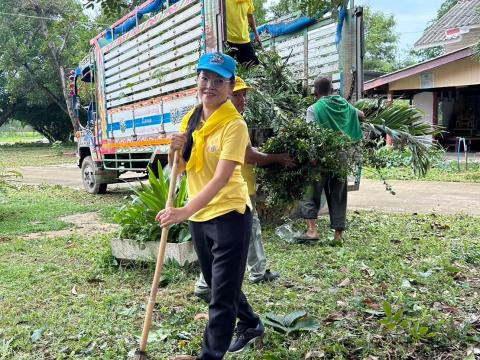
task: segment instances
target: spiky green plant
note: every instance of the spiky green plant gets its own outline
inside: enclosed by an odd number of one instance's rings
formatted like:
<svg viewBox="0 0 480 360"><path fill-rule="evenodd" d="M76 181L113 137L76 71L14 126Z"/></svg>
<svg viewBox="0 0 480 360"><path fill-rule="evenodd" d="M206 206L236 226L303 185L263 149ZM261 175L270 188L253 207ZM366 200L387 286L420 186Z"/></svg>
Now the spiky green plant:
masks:
<svg viewBox="0 0 480 360"><path fill-rule="evenodd" d="M130 196L132 201L128 204L123 206L113 218L120 226L119 237L123 239L130 239L138 242L141 244L147 241L160 241L161 228L155 217L159 211L165 208L168 196L168 192L170 181L170 170L167 168L163 169L159 161L157 167L157 175L149 166L148 171L148 184L141 183L141 190L133 189L134 193ZM185 222L170 226L168 241L178 243L187 241L191 238L187 223ZM183 176L177 186L174 202L175 207L183 207L187 201L186 178Z"/></svg>
<svg viewBox="0 0 480 360"><path fill-rule="evenodd" d="M422 119L423 113L415 107L400 101L379 104L378 101L365 99L357 102L356 107L365 113L366 119L362 123L364 133L370 134L370 139L376 140L381 139L386 135L390 136L396 146L408 148L411 151L412 157L411 165L415 173L423 177L431 166L431 157L429 156L432 146L437 146L435 142L432 142L432 136L439 134L441 130L439 127L426 123Z"/></svg>

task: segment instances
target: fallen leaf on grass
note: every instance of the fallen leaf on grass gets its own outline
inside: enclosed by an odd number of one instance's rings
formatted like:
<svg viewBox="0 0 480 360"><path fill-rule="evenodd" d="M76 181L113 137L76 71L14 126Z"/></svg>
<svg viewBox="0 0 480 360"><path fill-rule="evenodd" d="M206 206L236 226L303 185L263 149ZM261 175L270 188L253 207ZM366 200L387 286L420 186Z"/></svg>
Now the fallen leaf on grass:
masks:
<svg viewBox="0 0 480 360"><path fill-rule="evenodd" d="M456 308L443 304L439 302L435 302L432 307L436 310L449 313L455 313L459 311Z"/></svg>
<svg viewBox="0 0 480 360"><path fill-rule="evenodd" d="M194 318L197 321L204 319L208 321L209 319L209 318L208 314L204 313L197 313Z"/></svg>
<svg viewBox="0 0 480 360"><path fill-rule="evenodd" d="M104 282L104 280L97 278L91 278L87 279L87 282L90 283L100 283Z"/></svg>
<svg viewBox="0 0 480 360"><path fill-rule="evenodd" d="M324 321L329 323L342 320L344 319L344 317L343 313L339 312L333 312L326 317Z"/></svg>
<svg viewBox="0 0 480 360"><path fill-rule="evenodd" d="M341 283L340 283L336 286L339 287L348 287L346 286L350 285L351 282L349 278L344 279Z"/></svg>
<svg viewBox="0 0 480 360"><path fill-rule="evenodd" d="M445 224L440 224L435 222L431 224L431 229L436 230L446 230L450 229L450 226Z"/></svg>
<svg viewBox="0 0 480 360"><path fill-rule="evenodd" d="M317 358L321 358L325 357L325 352L320 350L321 351L313 351L309 352L305 355L305 359Z"/></svg>

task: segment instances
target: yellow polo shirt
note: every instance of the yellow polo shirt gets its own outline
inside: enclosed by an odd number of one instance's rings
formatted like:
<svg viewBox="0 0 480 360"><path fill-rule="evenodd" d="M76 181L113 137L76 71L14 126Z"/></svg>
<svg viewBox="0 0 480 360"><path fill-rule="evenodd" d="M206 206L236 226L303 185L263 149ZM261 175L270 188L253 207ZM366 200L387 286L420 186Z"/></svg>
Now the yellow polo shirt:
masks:
<svg viewBox="0 0 480 360"><path fill-rule="evenodd" d="M243 119L231 121L223 127L212 133L205 138L204 157L203 167L197 172L193 169L187 172L187 183L189 200L194 198L207 184L213 177L218 163L220 159L234 161L238 163L231 177L228 182L206 206L190 217L190 221L202 222L207 221L232 211L236 211L242 214L246 211L246 206L252 208L248 192L247 184L243 178L241 172L241 166L244 162L246 146L249 142L249 137L246 123Z"/></svg>
<svg viewBox="0 0 480 360"><path fill-rule="evenodd" d="M226 8L227 30L227 41L237 44L244 44L250 42L248 18L247 17L248 14L253 14L255 9L252 0L226 0Z"/></svg>
<svg viewBox="0 0 480 360"><path fill-rule="evenodd" d="M247 184L248 192L249 195L255 195L256 193L256 179L254 171L254 165L252 164L244 164L241 168L241 172L243 177Z"/></svg>

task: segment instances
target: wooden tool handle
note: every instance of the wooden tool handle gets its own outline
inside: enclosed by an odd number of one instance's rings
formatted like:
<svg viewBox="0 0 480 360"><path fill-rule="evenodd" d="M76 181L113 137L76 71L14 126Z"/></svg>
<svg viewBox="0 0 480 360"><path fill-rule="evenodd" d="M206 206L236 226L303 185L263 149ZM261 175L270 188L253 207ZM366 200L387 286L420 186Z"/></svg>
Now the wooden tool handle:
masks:
<svg viewBox="0 0 480 360"><path fill-rule="evenodd" d="M153 311L158 290L158 286L164 261L165 252L168 236L168 227L162 228L161 238L154 276L152 283L151 290L147 306L141 339L140 342L139 350L143 352L145 351L152 320ZM176 182L178 175L179 156L179 151L177 150L174 155L174 160L171 172L167 203L165 208L174 207L174 199L176 186Z"/></svg>

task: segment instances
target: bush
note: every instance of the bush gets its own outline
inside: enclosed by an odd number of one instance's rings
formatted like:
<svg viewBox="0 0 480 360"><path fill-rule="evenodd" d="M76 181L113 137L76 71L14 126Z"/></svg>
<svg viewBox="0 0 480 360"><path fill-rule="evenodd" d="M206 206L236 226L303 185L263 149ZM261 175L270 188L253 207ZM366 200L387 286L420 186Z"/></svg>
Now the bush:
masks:
<svg viewBox="0 0 480 360"><path fill-rule="evenodd" d="M113 218L120 226L119 237L123 239L130 239L138 242L141 244L147 241L160 241L161 229L159 222L155 221L155 217L159 211L165 208L167 202L169 185L171 180L169 168L162 169L160 162L157 163L157 174L149 167L148 169L149 181L147 185L141 183L141 191L133 189L134 193L131 197L131 203L123 206ZM168 238L168 242L179 243L190 240L191 237L187 223L184 222L170 227ZM184 206L187 200L186 183L186 178L182 177L177 187L174 202L174 207L180 207Z"/></svg>

